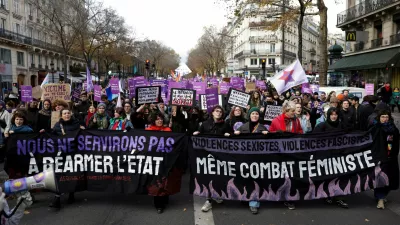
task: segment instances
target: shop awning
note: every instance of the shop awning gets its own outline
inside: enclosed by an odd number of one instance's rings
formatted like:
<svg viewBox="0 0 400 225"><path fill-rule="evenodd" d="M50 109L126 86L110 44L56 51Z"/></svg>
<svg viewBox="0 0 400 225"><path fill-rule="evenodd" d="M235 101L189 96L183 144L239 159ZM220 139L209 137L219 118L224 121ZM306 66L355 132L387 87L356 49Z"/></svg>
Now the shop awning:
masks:
<svg viewBox="0 0 400 225"><path fill-rule="evenodd" d="M389 49L361 54L350 56L345 57L339 60L335 63L333 65L329 66L329 70L343 71L354 70L361 70L378 68L382 68L391 67L392 64L396 65L399 61L400 57L400 48L393 48Z"/></svg>

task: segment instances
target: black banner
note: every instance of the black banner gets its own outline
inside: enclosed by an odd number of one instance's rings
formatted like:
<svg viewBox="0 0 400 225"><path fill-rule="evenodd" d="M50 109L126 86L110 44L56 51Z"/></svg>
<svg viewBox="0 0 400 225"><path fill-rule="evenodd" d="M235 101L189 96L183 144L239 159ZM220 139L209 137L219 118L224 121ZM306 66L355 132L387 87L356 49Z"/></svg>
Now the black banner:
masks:
<svg viewBox="0 0 400 225"><path fill-rule="evenodd" d="M186 153L187 139L184 134L165 132L156 132L135 130L131 132L105 131L84 131L59 137L48 134L15 134L10 137L7 143L7 160L6 171L12 176L20 177L35 174L53 167L55 172L59 191L63 193L75 191L94 191L124 193L149 194L154 196L175 194L180 191L181 178L186 165Z"/></svg>
<svg viewBox="0 0 400 225"><path fill-rule="evenodd" d="M195 195L220 199L248 201L285 201L308 200L352 194L378 187L388 186L389 182L385 165L388 161L384 139L381 130L373 133L336 133L303 135L281 134L257 135L242 136L229 138L210 136L194 136L190 138L194 149L188 151L192 173L191 190Z"/></svg>

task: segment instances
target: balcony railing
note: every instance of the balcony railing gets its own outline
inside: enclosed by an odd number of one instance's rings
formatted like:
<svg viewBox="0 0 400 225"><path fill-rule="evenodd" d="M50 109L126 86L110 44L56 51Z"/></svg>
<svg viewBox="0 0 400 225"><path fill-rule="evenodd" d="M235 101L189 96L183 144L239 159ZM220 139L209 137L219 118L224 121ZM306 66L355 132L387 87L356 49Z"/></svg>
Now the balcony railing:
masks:
<svg viewBox="0 0 400 225"><path fill-rule="evenodd" d="M249 25L250 28L255 27L268 27L270 26L275 22L271 21L261 21L259 22L250 22Z"/></svg>
<svg viewBox="0 0 400 225"><path fill-rule="evenodd" d="M398 44L400 43L400 34L394 34L396 35L391 35L390 38L390 43L391 45Z"/></svg>
<svg viewBox="0 0 400 225"><path fill-rule="evenodd" d="M337 15L337 26L339 26L345 23L363 16L373 12L381 9L394 3L400 3L398 0L366 0L342 12Z"/></svg>
<svg viewBox="0 0 400 225"><path fill-rule="evenodd" d="M284 50L284 54L287 56L289 56L295 58L297 57L296 53L291 52L286 50Z"/></svg>
<svg viewBox="0 0 400 225"><path fill-rule="evenodd" d="M311 49L310 50L311 55L316 55L316 50L313 48Z"/></svg>
<svg viewBox="0 0 400 225"><path fill-rule="evenodd" d="M383 38L379 38L377 39L371 40L371 48L377 48L382 46L382 44Z"/></svg>
<svg viewBox="0 0 400 225"><path fill-rule="evenodd" d="M364 44L365 46L364 42L359 42L355 44L355 51L360 51L364 50Z"/></svg>
<svg viewBox="0 0 400 225"><path fill-rule="evenodd" d="M273 35L266 35L264 36L251 36L249 39L250 42L261 41L276 41L278 40L277 36Z"/></svg>
<svg viewBox="0 0 400 225"><path fill-rule="evenodd" d="M0 38L4 38L15 42L23 44L30 45L41 48L50 50L52 51L61 52L63 51L62 48L57 46L40 40L34 39L30 37L25 36L21 34L4 29L1 29L0 27Z"/></svg>
<svg viewBox="0 0 400 225"><path fill-rule="evenodd" d="M265 49L259 50L253 49L251 50L245 50L240 52L233 57L235 58L239 58L243 56L249 56L260 55L277 54L282 54L282 50L280 49L270 50L272 49ZM293 56L296 57L296 56L297 55Z"/></svg>

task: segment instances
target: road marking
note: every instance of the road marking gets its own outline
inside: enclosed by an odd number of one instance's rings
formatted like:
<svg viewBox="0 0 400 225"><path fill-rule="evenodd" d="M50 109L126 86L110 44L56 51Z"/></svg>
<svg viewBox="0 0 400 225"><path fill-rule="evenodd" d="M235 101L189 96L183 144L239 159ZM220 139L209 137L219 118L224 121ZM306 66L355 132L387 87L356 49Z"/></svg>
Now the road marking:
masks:
<svg viewBox="0 0 400 225"><path fill-rule="evenodd" d="M400 205L399 203L394 201L394 199L390 199L390 192L387 198L391 200L386 204L385 205L385 209L387 209L391 210L391 211L399 216L400 216ZM366 191L368 192L364 192L367 196L373 199L375 199L373 191Z"/></svg>
<svg viewBox="0 0 400 225"><path fill-rule="evenodd" d="M193 195L194 212L195 224L196 225L215 225L213 216L212 209L211 209L207 212L202 212L201 209L205 201L205 198L201 198Z"/></svg>

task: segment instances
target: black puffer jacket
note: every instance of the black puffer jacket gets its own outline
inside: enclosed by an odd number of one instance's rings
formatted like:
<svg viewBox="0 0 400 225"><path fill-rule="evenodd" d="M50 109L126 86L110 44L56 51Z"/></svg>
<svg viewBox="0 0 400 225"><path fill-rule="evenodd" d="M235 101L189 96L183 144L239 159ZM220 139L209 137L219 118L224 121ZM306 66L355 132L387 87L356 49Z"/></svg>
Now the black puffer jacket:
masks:
<svg viewBox="0 0 400 225"><path fill-rule="evenodd" d="M219 122L216 122L211 118L202 123L202 124L200 127L199 132L202 134L218 134L222 135L226 133L229 133L229 128L223 119Z"/></svg>
<svg viewBox="0 0 400 225"><path fill-rule="evenodd" d="M65 134L67 134L78 131L80 129L80 125L81 125L79 121L73 117L70 117L72 118L68 121L65 121L61 118L59 122L56 123L53 129L53 133L57 135L62 136L63 135L62 128L64 129Z"/></svg>

